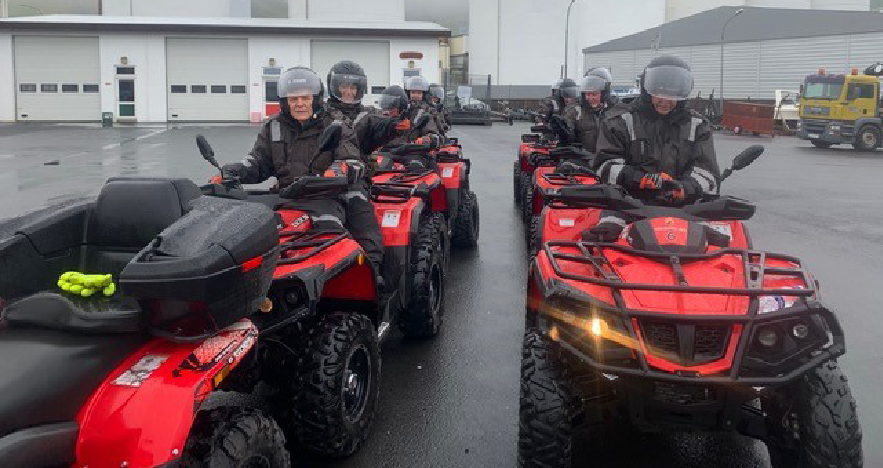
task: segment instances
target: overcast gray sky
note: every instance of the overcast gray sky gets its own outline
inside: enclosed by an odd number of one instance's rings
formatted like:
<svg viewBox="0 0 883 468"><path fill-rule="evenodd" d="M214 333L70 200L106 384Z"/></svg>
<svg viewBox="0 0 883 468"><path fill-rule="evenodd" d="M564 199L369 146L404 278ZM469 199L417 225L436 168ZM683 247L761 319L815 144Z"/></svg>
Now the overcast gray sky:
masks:
<svg viewBox="0 0 883 468"><path fill-rule="evenodd" d="M453 35L458 35L465 32L468 27L468 8L469 0L405 0L406 10L406 20L433 21L451 29Z"/></svg>

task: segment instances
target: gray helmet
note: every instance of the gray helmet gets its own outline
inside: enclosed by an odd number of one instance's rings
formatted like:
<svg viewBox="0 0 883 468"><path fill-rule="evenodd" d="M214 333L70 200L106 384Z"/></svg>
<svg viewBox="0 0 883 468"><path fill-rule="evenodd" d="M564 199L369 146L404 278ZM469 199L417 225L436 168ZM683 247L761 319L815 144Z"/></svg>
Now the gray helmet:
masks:
<svg viewBox="0 0 883 468"><path fill-rule="evenodd" d="M591 92L600 92L602 96L602 101L608 102L611 92L611 88L612 76L606 68L598 67L589 70L582 79L580 85L580 99L583 104L587 104L584 93Z"/></svg>
<svg viewBox="0 0 883 468"><path fill-rule="evenodd" d="M312 105L314 113L323 107L324 87L318 75L313 71L306 67L294 67L287 70L279 77L277 84L277 93L282 107L287 113L289 109L287 97L305 92L313 95L313 100Z"/></svg>
<svg viewBox="0 0 883 468"><path fill-rule="evenodd" d="M648 65L641 76L641 84L642 92L649 95L673 100L682 101L688 99L693 89L694 79L689 65L683 60L674 56L665 55L654 58Z"/></svg>

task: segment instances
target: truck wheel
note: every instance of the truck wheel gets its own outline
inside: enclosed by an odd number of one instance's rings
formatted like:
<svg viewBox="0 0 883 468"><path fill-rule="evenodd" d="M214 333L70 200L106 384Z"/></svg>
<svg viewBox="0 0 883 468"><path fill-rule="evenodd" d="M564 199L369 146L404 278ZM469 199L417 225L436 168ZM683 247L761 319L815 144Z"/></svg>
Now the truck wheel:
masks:
<svg viewBox="0 0 883 468"><path fill-rule="evenodd" d="M863 151L875 151L880 145L880 129L872 125L863 125L857 134L854 141L853 146L856 150Z"/></svg>
<svg viewBox="0 0 883 468"><path fill-rule="evenodd" d="M452 237L452 244L458 247L465 248L473 248L477 246L480 230L480 214L478 200L474 192L468 191L463 194L463 198L458 209L458 215L454 222Z"/></svg>
<svg viewBox="0 0 883 468"><path fill-rule="evenodd" d="M830 143L819 140L811 140L811 142L815 147L825 149L829 148L833 145Z"/></svg>
<svg viewBox="0 0 883 468"><path fill-rule="evenodd" d="M399 326L406 337L422 339L431 338L439 332L444 312L444 270L442 264L443 260L440 246L437 242L439 228L435 217L430 217L428 222L421 223L417 236L416 244L412 248L412 255L409 273L409 281L411 285L410 300L402 314Z"/></svg>
<svg viewBox="0 0 883 468"><path fill-rule="evenodd" d="M516 206L519 206L521 202L521 194L522 190L521 183L521 171L520 164L518 160L516 160L513 165L513 193L514 199Z"/></svg>
<svg viewBox="0 0 883 468"><path fill-rule="evenodd" d="M379 347L373 324L366 316L350 313L331 313L321 317L311 331L303 360L299 368L295 386L287 398L293 414L287 421L293 434L307 448L323 455L335 457L345 457L355 452L368 436L373 421L378 393L381 361Z"/></svg>
<svg viewBox="0 0 883 468"><path fill-rule="evenodd" d="M829 361L806 374L788 389L788 395L780 398L781 403L769 403L769 410L768 430L770 437L767 443L773 468L859 468L863 466L862 433L856 411L856 406L846 379L835 361Z"/></svg>
<svg viewBox="0 0 883 468"><path fill-rule="evenodd" d="M571 399L561 380L560 372L556 367L550 351L542 336L534 329L528 329L525 333L522 352L520 394L518 458L520 468L570 468L572 460L572 418Z"/></svg>
<svg viewBox="0 0 883 468"><path fill-rule="evenodd" d="M199 468L233 468L246 467L287 468L291 466L289 453L285 446L285 438L282 431L273 419L256 410L233 407L223 407L200 412L196 416L189 436L184 448L180 466Z"/></svg>

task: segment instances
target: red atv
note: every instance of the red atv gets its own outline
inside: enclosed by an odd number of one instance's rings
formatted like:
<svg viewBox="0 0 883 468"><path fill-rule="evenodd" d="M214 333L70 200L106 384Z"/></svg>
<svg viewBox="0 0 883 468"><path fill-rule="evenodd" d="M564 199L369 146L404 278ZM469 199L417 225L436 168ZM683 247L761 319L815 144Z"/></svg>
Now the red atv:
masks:
<svg viewBox="0 0 883 468"><path fill-rule="evenodd" d="M448 139L444 145L436 151L424 145L408 144L384 148L378 152L378 159L386 163L373 179L375 183L398 182L408 179L419 185L423 179L421 173L431 171L438 175L442 184L445 200L443 204L438 200L434 206L443 210L451 243L454 247L471 248L477 246L480 226L478 201L474 192L470 190L469 177L472 162L462 157L462 149L456 139Z"/></svg>
<svg viewBox="0 0 883 468"><path fill-rule="evenodd" d="M546 232L546 242L532 262L528 284L526 329L522 359L519 458L523 467L571 467L575 431L595 434L579 444L598 442L600 433L627 426L642 431L731 431L767 442L773 467L861 467L861 431L849 387L835 360L845 352L843 332L836 316L820 301L817 282L796 257L755 250L743 222L752 216L756 208L745 200L722 196L710 196L700 202L680 208L645 205L615 186L588 185L563 188L557 200L585 210L613 210L627 214L631 222L617 241L609 243L556 240L554 232ZM723 177L750 164L762 151L762 146L742 153Z"/></svg>
<svg viewBox="0 0 883 468"><path fill-rule="evenodd" d="M548 155L548 151L557 146L557 139L555 134L545 125L538 125L530 127L532 133L522 134L516 160L513 164L513 195L516 206L521 207L523 203L523 197L526 186L530 184L530 180L535 167L531 160L532 155Z"/></svg>
<svg viewBox="0 0 883 468"><path fill-rule="evenodd" d="M0 225L0 325L0 425L0 467L130 467L291 466L283 433L271 417L255 410L231 407L202 408L204 402L214 390L230 388L245 360L250 359L260 339L256 325L248 318L266 306L266 295L279 254L274 214L263 206L200 196L199 187L185 179L114 178L108 181L97 197L11 219ZM103 292L71 294L60 290L60 274L71 271L110 274L116 284Z"/></svg>
<svg viewBox="0 0 883 468"><path fill-rule="evenodd" d="M546 203L554 198L564 187L576 185L589 185L599 183L596 175L589 168L590 162L594 155L584 151L578 147L561 147L551 149L546 153L536 153L530 156L530 160L535 168L530 178L530 183L526 184L523 196L522 213L526 231L526 238L532 256L538 247L542 232L540 216ZM565 172L559 170L561 163L571 159L579 159L578 163L573 165Z"/></svg>
<svg viewBox="0 0 883 468"><path fill-rule="evenodd" d="M281 255L269 293L273 310L254 319L261 336L255 359L241 372L244 391L264 380L277 390L275 401L281 426L299 443L320 454L338 457L353 454L368 437L376 409L381 367L380 344L390 336L391 327L398 326L408 338L429 338L438 334L444 311L444 276L441 216L434 214L429 196L398 195L382 192L374 197L377 217L382 229L385 252L383 276L388 282L382 291L376 283L377 273L358 243L339 225L323 226L322 216L315 219L298 206L305 199L332 200L350 189L346 177L301 177L279 193L241 189L236 180L209 187L215 196L242 198L272 207L277 215ZM321 152L336 145L340 134L327 129L319 146ZM198 143L205 159L219 167L205 139Z"/></svg>

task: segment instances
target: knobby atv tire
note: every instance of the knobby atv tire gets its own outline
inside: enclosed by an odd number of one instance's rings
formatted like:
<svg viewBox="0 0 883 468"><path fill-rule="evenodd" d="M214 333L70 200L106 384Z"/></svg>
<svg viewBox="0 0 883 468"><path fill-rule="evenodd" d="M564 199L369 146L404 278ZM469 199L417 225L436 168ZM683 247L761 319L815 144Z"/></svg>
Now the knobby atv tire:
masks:
<svg viewBox="0 0 883 468"><path fill-rule="evenodd" d="M530 258L534 258L542 247L541 243L542 235L542 227L540 224L540 216L533 216L530 225L530 231L528 248Z"/></svg>
<svg viewBox="0 0 883 468"><path fill-rule="evenodd" d="M290 397L292 410L289 429L303 446L320 454L335 457L345 457L355 452L368 436L374 417L379 385L381 363L379 346L373 324L366 316L350 313L331 313L321 317L310 332L303 360L297 375L295 391ZM363 404L358 412L351 417L346 409L345 392L349 377L347 366L358 352L366 354L369 367Z"/></svg>
<svg viewBox="0 0 883 468"><path fill-rule="evenodd" d="M520 393L520 408L518 454L519 466L523 468L570 468L572 459L572 411L569 393L562 383L560 371L555 367L552 352L540 334L534 329L528 329L525 333L522 353Z"/></svg>
<svg viewBox="0 0 883 468"><path fill-rule="evenodd" d="M222 407L211 410L199 412L194 421L190 435L185 445L179 465L191 468L238 468L244 466L265 466L271 468L287 468L291 466L289 453L285 446L285 438L282 431L274 420L257 410L233 407Z"/></svg>
<svg viewBox="0 0 883 468"><path fill-rule="evenodd" d="M426 339L434 336L439 332L444 314L444 278L443 257L438 240L441 227L438 223L438 218L433 216L421 224L417 236L415 245L411 248L411 260L409 281L411 282L411 292L410 299L403 312L399 325L405 336L409 338Z"/></svg>
<svg viewBox="0 0 883 468"><path fill-rule="evenodd" d="M480 216L478 200L474 192L468 191L464 193L458 209L458 214L454 222L452 233L452 244L461 248L473 248L477 246L480 230Z"/></svg>
<svg viewBox="0 0 883 468"><path fill-rule="evenodd" d="M440 246L440 251L443 259L442 263L444 273L446 274L450 258L451 242L451 237L449 228L444 214L440 212L432 214L433 220L437 227L435 231L435 238L434 245Z"/></svg>
<svg viewBox="0 0 883 468"><path fill-rule="evenodd" d="M799 427L798 440L794 440L793 433L782 424L783 412L772 408L768 413L772 416L768 424L771 440L767 442L773 468L859 468L863 466L862 433L856 410L856 404L852 396L847 380L835 361L829 361L807 373L791 387L783 400L794 403L790 411Z"/></svg>
<svg viewBox="0 0 883 468"><path fill-rule="evenodd" d="M513 164L513 195L516 206L520 206L521 200L522 191L521 180L521 170L520 163L517 159Z"/></svg>

